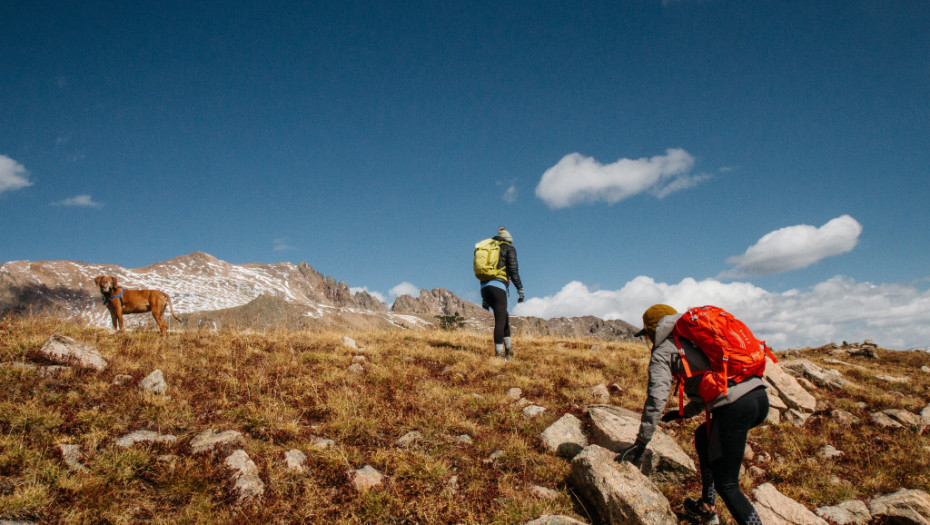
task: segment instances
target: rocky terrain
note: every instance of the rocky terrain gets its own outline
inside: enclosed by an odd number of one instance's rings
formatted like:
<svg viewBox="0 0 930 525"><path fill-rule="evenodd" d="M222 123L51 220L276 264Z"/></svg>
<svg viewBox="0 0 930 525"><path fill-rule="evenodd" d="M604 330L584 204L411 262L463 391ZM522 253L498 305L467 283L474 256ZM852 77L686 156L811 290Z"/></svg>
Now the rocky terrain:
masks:
<svg viewBox="0 0 930 525"><path fill-rule="evenodd" d="M462 316L466 327L477 330L488 330L493 322L489 313L443 289L421 290L418 298L402 294L390 307L365 291L353 293L346 283L321 274L306 263L246 264L234 266L201 251L141 268L128 269L113 265L84 263L75 261L14 261L0 265L0 315L36 313L101 327L110 326L110 319L92 279L100 275L116 275L121 285L133 289L158 289L167 293L185 328L218 328L297 329L334 327L357 329L421 329L435 326L436 316ZM622 321L606 321L593 317L544 319L512 317L513 329L520 335L586 336L610 340L628 340L637 329ZM147 315L126 316L127 324L133 328L153 326L153 320Z"/></svg>

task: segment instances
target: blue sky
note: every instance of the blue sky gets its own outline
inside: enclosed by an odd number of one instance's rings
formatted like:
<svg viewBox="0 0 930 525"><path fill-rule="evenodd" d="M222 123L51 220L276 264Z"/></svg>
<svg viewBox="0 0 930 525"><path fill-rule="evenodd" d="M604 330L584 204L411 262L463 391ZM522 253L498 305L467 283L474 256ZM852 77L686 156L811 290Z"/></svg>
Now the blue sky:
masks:
<svg viewBox="0 0 930 525"><path fill-rule="evenodd" d="M319 271L390 300L409 288L444 288L477 302L477 285L469 267L473 244L505 225L514 236L528 299L516 312L544 316L592 314L637 323L644 307L664 301L680 309L713 302L730 309L778 347L869 339L895 348L930 347L930 233L930 14L925 1L848 1L645 0L616 2L223 2L3 2L0 13L0 261L65 259L139 267L200 250L232 263L306 261Z"/></svg>

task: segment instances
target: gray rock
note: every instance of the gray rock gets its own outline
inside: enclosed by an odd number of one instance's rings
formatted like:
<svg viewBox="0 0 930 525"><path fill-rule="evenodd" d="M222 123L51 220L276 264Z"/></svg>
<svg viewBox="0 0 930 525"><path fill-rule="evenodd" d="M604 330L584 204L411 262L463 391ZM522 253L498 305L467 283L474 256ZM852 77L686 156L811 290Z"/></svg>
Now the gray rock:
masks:
<svg viewBox="0 0 930 525"><path fill-rule="evenodd" d="M114 377L112 384L116 386L124 386L133 383L133 376L126 374L119 374Z"/></svg>
<svg viewBox="0 0 930 525"><path fill-rule="evenodd" d="M514 387L509 389L507 393L507 397L512 400L519 400L522 396L522 391L520 388Z"/></svg>
<svg viewBox="0 0 930 525"><path fill-rule="evenodd" d="M366 362L367 360L366 356L362 355L357 355L352 357L352 363L357 363L362 364Z"/></svg>
<svg viewBox="0 0 930 525"><path fill-rule="evenodd" d="M783 370L781 366L767 358L764 379L774 388L778 395L785 403L790 408L795 408L805 412L814 412L816 409L816 399L812 395L802 388L795 378Z"/></svg>
<svg viewBox="0 0 930 525"><path fill-rule="evenodd" d="M926 428L930 427L930 403L925 407L924 407L920 413L920 417L919 428L918 432L923 433Z"/></svg>
<svg viewBox="0 0 930 525"><path fill-rule="evenodd" d="M834 421L841 425L848 426L854 425L859 423L860 419L849 412L841 409L833 409L830 414Z"/></svg>
<svg viewBox="0 0 930 525"><path fill-rule="evenodd" d="M770 525L792 524L797 525L829 525L824 520L799 503L782 494L770 483L766 483L753 490L752 494L755 499L755 507L763 523Z"/></svg>
<svg viewBox="0 0 930 525"><path fill-rule="evenodd" d="M902 409L887 409L870 415L875 422L884 427L895 428L905 427L915 431L920 431L922 422L922 417L918 415Z"/></svg>
<svg viewBox="0 0 930 525"><path fill-rule="evenodd" d="M318 437L311 440L310 448L315 451L320 451L332 448L335 446L335 441L331 439L321 438Z"/></svg>
<svg viewBox="0 0 930 525"><path fill-rule="evenodd" d="M82 471L87 468L79 461L83 458L83 453L80 445L72 444L58 444L58 448L63 460L68 467L70 469L74 471Z"/></svg>
<svg viewBox="0 0 930 525"><path fill-rule="evenodd" d="M550 452L570 459L589 444L582 428L582 422L575 416L567 413L547 428L540 434L540 438L545 448Z"/></svg>
<svg viewBox="0 0 930 525"><path fill-rule="evenodd" d="M600 518L607 524L647 524L651 525L666 524L671 525L679 523L667 500L652 481L647 478L633 464L613 462L615 453L595 444L587 447L572 460L569 481L576 492L592 505Z"/></svg>
<svg viewBox="0 0 930 525"><path fill-rule="evenodd" d="M305 470L304 463L308 457L303 452L297 449L290 449L284 455L285 463L288 471L299 473L303 473Z"/></svg>
<svg viewBox="0 0 930 525"><path fill-rule="evenodd" d="M482 461L485 464L497 464L498 460L506 454L503 450L498 449L493 452L490 456Z"/></svg>
<svg viewBox="0 0 930 525"><path fill-rule="evenodd" d="M244 441L244 437L240 432L233 430L229 430L221 432L217 432L213 429L209 429L194 437L191 441L190 446L191 453L195 454L203 452L211 451L217 447L225 445L239 444Z"/></svg>
<svg viewBox="0 0 930 525"><path fill-rule="evenodd" d="M359 363L354 363L348 367L348 371L355 374L363 374L365 370L363 366Z"/></svg>
<svg viewBox="0 0 930 525"><path fill-rule="evenodd" d="M868 506L873 518L898 524L927 525L930 521L930 495L922 490L910 489L903 489L894 493L878 497L869 501Z"/></svg>
<svg viewBox="0 0 930 525"><path fill-rule="evenodd" d="M870 418L872 422L884 428L894 429L903 428L905 427L902 424L882 411L877 412L870 413Z"/></svg>
<svg viewBox="0 0 930 525"><path fill-rule="evenodd" d="M529 492L535 497L549 501L551 501L559 498L560 493L552 489L536 485L533 485L529 488Z"/></svg>
<svg viewBox="0 0 930 525"><path fill-rule="evenodd" d="M694 462L681 448L673 438L658 428L640 461L640 468L645 475L657 483L681 484L693 480L697 472ZM593 405L587 407L587 412L591 419L591 442L605 448L617 452L633 444L639 431L640 414L619 407L608 405Z"/></svg>
<svg viewBox="0 0 930 525"><path fill-rule="evenodd" d="M160 369L156 369L140 382L139 386L142 390L159 395L163 395L167 392L168 386L165 380L163 373Z"/></svg>
<svg viewBox="0 0 930 525"><path fill-rule="evenodd" d="M395 446L401 448L409 448L415 445L420 442L423 438L422 434L418 431L410 431L400 438L395 442Z"/></svg>
<svg viewBox="0 0 930 525"><path fill-rule="evenodd" d="M810 414L810 413L803 412L797 409L792 408L784 412L783 415L784 419L791 424L797 427L800 427L804 425Z"/></svg>
<svg viewBox="0 0 930 525"><path fill-rule="evenodd" d="M823 458L828 459L832 459L843 455L843 452L830 445L826 445L820 450L819 455Z"/></svg>
<svg viewBox="0 0 930 525"><path fill-rule="evenodd" d="M364 491L382 485L385 478L383 474L369 465L366 465L359 469L349 470L348 473L350 479L357 490Z"/></svg>
<svg viewBox="0 0 930 525"><path fill-rule="evenodd" d="M827 521L836 525L868 525L871 521L871 514L866 504L859 500L849 500L834 506L829 506L821 507L816 510L816 514Z"/></svg>
<svg viewBox="0 0 930 525"><path fill-rule="evenodd" d="M816 385L822 387L836 390L848 387L847 382L839 371L830 369L824 369L805 359L795 359L797 360L783 361L780 363L785 370L796 377L804 377L811 381Z"/></svg>
<svg viewBox="0 0 930 525"><path fill-rule="evenodd" d="M234 489L239 496L239 502L263 496L264 490L264 484L260 478L258 469L256 465L244 450L238 449L225 459L225 463L227 467L233 471Z"/></svg>
<svg viewBox="0 0 930 525"><path fill-rule="evenodd" d="M546 408L540 406L534 405L531 405L524 407L522 411L524 416L528 419L535 417L545 412Z"/></svg>
<svg viewBox="0 0 930 525"><path fill-rule="evenodd" d="M107 367L108 363L96 348L88 345L66 336L53 334L45 343L39 352L43 357L57 364L101 371Z"/></svg>
<svg viewBox="0 0 930 525"><path fill-rule="evenodd" d="M585 523L569 517L560 515L556 515L547 514L538 517L526 523L525 525L586 525Z"/></svg>
<svg viewBox="0 0 930 525"><path fill-rule="evenodd" d="M149 430L139 430L121 437L114 442L118 447L130 447L138 443L144 443L173 444L177 442L177 437L170 434L158 434L157 432Z"/></svg>
<svg viewBox="0 0 930 525"><path fill-rule="evenodd" d="M610 394L607 385L603 383L592 386L585 389L586 395L596 403L602 404L606 404L610 402Z"/></svg>
<svg viewBox="0 0 930 525"><path fill-rule="evenodd" d="M342 345L352 349L358 349L358 347L356 341L351 338L345 335L342 339Z"/></svg>
<svg viewBox="0 0 930 525"><path fill-rule="evenodd" d="M884 375L877 375L876 379L891 383L900 384L905 384L910 382L910 377L899 377Z"/></svg>
<svg viewBox="0 0 930 525"><path fill-rule="evenodd" d="M456 443L463 445L469 445L473 444L473 439L467 434L461 434L455 438Z"/></svg>

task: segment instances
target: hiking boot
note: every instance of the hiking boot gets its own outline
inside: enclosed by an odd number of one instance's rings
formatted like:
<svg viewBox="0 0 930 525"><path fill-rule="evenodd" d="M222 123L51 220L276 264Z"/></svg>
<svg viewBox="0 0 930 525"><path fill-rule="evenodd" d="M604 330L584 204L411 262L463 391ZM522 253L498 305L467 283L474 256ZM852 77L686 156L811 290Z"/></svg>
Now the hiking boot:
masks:
<svg viewBox="0 0 930 525"><path fill-rule="evenodd" d="M719 519L716 512L707 508L700 500L690 498L686 498L683 505L686 513L689 516L697 519L704 525L719 525Z"/></svg>

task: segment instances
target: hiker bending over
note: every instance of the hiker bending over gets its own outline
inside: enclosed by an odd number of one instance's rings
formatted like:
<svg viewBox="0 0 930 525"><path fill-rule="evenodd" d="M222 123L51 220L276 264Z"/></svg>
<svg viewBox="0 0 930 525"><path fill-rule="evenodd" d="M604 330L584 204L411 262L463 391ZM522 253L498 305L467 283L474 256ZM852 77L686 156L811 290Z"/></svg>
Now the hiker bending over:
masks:
<svg viewBox="0 0 930 525"><path fill-rule="evenodd" d="M512 236L504 227L499 227L497 236L476 245L475 273L481 282L482 307L493 311L495 322L493 336L496 356L508 359L513 356L509 318L507 309L509 282L513 283L518 292L518 303L524 301L524 291L519 275L517 255Z"/></svg>
<svg viewBox="0 0 930 525"><path fill-rule="evenodd" d="M712 369L709 358L688 339L678 336L687 364L683 364L672 330L680 316L671 306L656 304L647 309L643 315L644 328L635 336L646 336L653 345L648 371L649 375L647 398L643 408L640 428L634 444L621 452L615 460L637 463L651 440L659 419L666 422L681 418L692 417L708 409L709 419L697 428L694 435L694 443L698 455L703 495L698 499L687 498L684 503L686 513L709 525L719 523L715 507L716 495L720 495L735 520L740 524L762 524L758 514L739 487L739 475L749 430L761 424L766 418L769 408L768 397L761 377L752 376L732 385L732 380L725 392L706 404L697 390L702 376L699 372ZM681 377L684 382L684 394L689 397L689 403L681 411L675 410L662 415L675 377ZM692 377L685 377L685 365L691 369Z"/></svg>

